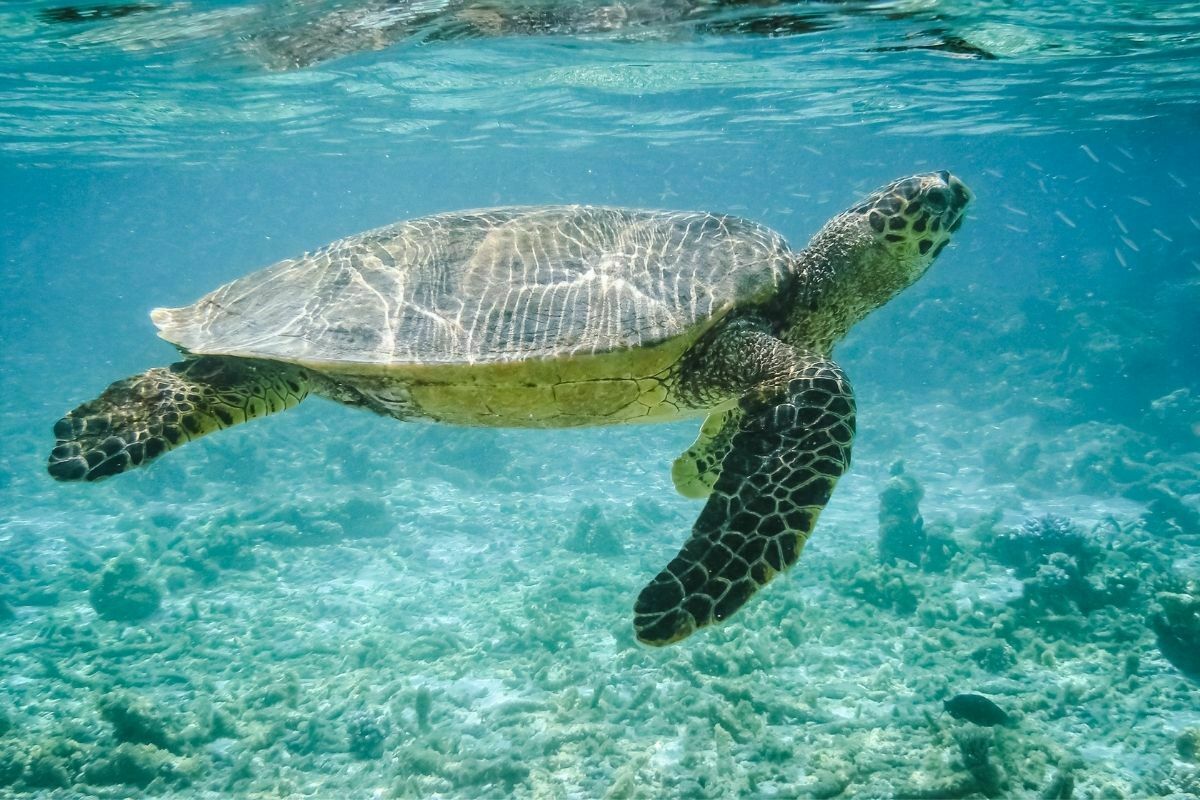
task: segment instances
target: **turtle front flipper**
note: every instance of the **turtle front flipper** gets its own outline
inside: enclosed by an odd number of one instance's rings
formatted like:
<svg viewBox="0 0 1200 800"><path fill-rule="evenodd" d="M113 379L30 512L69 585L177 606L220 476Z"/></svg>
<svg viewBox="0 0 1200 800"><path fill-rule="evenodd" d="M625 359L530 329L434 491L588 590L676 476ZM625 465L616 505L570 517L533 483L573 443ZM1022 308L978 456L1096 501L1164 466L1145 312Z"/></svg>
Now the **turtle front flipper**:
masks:
<svg viewBox="0 0 1200 800"><path fill-rule="evenodd" d="M54 424L57 443L48 460L48 472L55 478L62 481L97 480L146 464L163 453L205 434L297 405L309 393L309 381L302 369L277 363L225 357L209 356L182 361L165 368L157 368L113 383L97 398L81 405Z"/></svg>
<svg viewBox="0 0 1200 800"><path fill-rule="evenodd" d="M643 590L635 603L635 626L638 638L647 644L664 645L683 639L701 627L726 619L772 578L795 562L840 476L848 468L855 425L852 389L839 367L832 361L801 358L791 370L742 397L739 418L710 497L681 552ZM788 347L772 339L776 350Z"/></svg>
<svg viewBox="0 0 1200 800"><path fill-rule="evenodd" d="M742 415L742 410L736 407L724 411L712 412L706 419L694 444L672 463L672 479L677 492L684 497L695 499L704 499L710 495L720 473L720 469Z"/></svg>

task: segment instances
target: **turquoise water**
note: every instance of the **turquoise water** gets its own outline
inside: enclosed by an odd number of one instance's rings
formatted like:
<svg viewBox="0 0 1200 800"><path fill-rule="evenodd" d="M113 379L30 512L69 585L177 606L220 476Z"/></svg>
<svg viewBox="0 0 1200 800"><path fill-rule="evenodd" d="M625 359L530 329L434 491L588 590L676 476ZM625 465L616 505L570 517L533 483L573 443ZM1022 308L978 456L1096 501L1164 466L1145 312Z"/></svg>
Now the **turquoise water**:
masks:
<svg viewBox="0 0 1200 800"><path fill-rule="evenodd" d="M1200 237L1200 3L763 3L154 3L106 6L8 2L0 10L0 252L4 273L0 320L0 796L59 797L581 798L1198 797L1200 789ZM117 379L175 359L146 316L152 307L183 305L227 280L358 231L427 213L511 203L588 203L733 212L773 226L798 248L828 219L893 177L950 168L977 196L961 232L922 280L855 328L834 354L856 385L859 417L854 459L798 563L727 623L661 650L636 643L631 624L633 598L679 548L702 505L674 493L669 463L694 440L697 422L557 431L466 429L400 423L312 398L296 410L200 440L146 468L93 485L57 484L44 472L55 420ZM943 701L959 693L983 693L1012 718L989 728L944 712ZM904 535L924 543L917 564L880 557ZM1070 520L1075 537L1038 536L1046 514ZM112 593L147 604L142 613L105 611Z"/></svg>

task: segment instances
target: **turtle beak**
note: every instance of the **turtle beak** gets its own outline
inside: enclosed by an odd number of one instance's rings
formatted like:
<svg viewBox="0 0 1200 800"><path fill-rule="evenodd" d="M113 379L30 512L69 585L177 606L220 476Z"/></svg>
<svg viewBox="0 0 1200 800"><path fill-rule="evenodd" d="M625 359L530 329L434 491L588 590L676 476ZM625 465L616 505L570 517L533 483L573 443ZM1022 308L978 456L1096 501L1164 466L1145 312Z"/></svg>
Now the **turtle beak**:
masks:
<svg viewBox="0 0 1200 800"><path fill-rule="evenodd" d="M966 207L973 201L974 196L970 189L959 179L945 170L935 173L943 185L942 195L945 199L947 206L943 214L947 228L952 233L956 232L962 224L965 214Z"/></svg>

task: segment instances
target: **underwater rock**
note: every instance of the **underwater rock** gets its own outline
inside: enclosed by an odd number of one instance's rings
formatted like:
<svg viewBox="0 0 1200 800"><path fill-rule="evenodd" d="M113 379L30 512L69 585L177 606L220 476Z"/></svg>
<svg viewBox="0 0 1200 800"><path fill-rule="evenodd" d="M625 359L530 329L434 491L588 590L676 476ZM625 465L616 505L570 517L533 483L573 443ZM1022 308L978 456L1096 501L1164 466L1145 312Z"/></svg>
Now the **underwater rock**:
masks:
<svg viewBox="0 0 1200 800"><path fill-rule="evenodd" d="M1162 592L1155 597L1161 609L1150 618L1150 626L1156 633L1159 650L1181 673L1195 681L1200 681L1200 595Z"/></svg>
<svg viewBox="0 0 1200 800"><path fill-rule="evenodd" d="M102 698L99 703L100 715L113 726L115 738L123 742L154 745L155 747L175 752L177 743L157 709L146 699L128 692L115 692Z"/></svg>
<svg viewBox="0 0 1200 800"><path fill-rule="evenodd" d="M351 715L347 722L347 732L349 740L349 752L358 759L371 760L381 758L390 726L386 717L376 716L366 711L361 711Z"/></svg>
<svg viewBox="0 0 1200 800"><path fill-rule="evenodd" d="M1010 721L1009 715L994 702L983 695L971 693L962 693L954 696L944 701L943 705L946 712L955 719L967 721L980 726L989 727L1006 724Z"/></svg>
<svg viewBox="0 0 1200 800"><path fill-rule="evenodd" d="M606 556L618 556L624 554L624 544L615 528L605 517L602 509L598 504L589 503L581 510L573 532L564 540L564 548L582 554Z"/></svg>
<svg viewBox="0 0 1200 800"><path fill-rule="evenodd" d="M904 473L903 461L898 460L890 467L891 476L880 495L879 518L879 542L880 560L885 564L891 565L901 560L920 566L922 562L927 543L923 519L919 510L919 503L925 493L915 478Z"/></svg>
<svg viewBox="0 0 1200 800"><path fill-rule="evenodd" d="M108 620L130 622L142 620L157 611L161 603L162 592L158 585L146 575L141 562L129 552L107 562L93 583L89 593L89 601L99 616Z"/></svg>

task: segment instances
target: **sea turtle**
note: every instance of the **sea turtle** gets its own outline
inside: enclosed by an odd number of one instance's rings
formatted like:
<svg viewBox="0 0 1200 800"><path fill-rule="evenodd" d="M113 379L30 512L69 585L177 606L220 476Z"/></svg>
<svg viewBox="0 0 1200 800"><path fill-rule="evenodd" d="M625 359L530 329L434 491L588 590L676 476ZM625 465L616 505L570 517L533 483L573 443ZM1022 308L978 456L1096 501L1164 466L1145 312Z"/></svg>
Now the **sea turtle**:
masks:
<svg viewBox="0 0 1200 800"><path fill-rule="evenodd" d="M557 427L655 421L707 415L696 442L673 463L672 477L680 494L708 499L680 553L640 593L634 606L636 635L647 644L667 644L731 615L761 586L795 562L838 478L849 465L856 409L850 385L829 352L854 324L923 274L961 224L972 195L961 181L944 171L895 180L828 222L799 253L769 228L734 216L582 206L510 207L435 215L366 232L233 281L188 306L151 312L161 336L182 349L185 359L117 382L58 421L48 471L60 481L94 480L122 473L202 435L295 406L311 393L396 418L486 426Z"/></svg>

